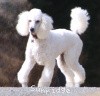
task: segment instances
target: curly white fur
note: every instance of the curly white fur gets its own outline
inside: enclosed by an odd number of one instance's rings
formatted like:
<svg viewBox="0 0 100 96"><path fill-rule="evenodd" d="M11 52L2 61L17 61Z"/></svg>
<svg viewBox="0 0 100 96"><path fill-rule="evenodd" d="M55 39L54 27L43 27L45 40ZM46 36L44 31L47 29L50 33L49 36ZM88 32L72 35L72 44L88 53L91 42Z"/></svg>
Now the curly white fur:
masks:
<svg viewBox="0 0 100 96"><path fill-rule="evenodd" d="M89 23L87 22L90 18L88 15L88 14L87 10L82 9L79 7L77 7L71 10L71 15L70 15L72 19L71 20L70 29L75 32L79 34L85 33L84 32L87 28Z"/></svg>
<svg viewBox="0 0 100 96"><path fill-rule="evenodd" d="M46 14L45 14L39 9L37 9L35 8L29 11L24 12L20 14L19 13L19 18L18 23L16 27L17 30L20 35L24 36L29 34L29 37L26 49L25 56L25 60L19 72L18 73L18 79L20 83L21 83L23 87L28 86L27 84L28 82L28 77L30 72L36 63L36 62L40 65L44 65L44 69L42 73L42 75L38 83L38 85L39 87L50 86L50 85L54 71L55 63L55 58L57 61L58 67L60 68L61 72L65 75L66 79L66 86L71 87L77 87L84 82L85 78L85 72L83 67L79 64L78 60L81 53L83 44L80 38L77 34L77 32L81 34L82 33L85 31L88 26L88 22L89 18L87 11L82 9L79 6L78 8L72 9L71 16L72 17L71 24L71 29L72 31L64 29L58 29L52 30L53 28L53 24L52 26L53 21L51 17Z"/></svg>

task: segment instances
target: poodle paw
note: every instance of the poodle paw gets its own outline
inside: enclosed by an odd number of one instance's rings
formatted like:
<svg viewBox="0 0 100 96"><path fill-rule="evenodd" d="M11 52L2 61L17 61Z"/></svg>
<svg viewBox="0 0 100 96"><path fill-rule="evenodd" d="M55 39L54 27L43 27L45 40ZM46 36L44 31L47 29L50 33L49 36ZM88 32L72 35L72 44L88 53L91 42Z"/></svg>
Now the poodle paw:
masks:
<svg viewBox="0 0 100 96"><path fill-rule="evenodd" d="M74 87L76 86L72 83L68 83L67 82L66 87Z"/></svg>
<svg viewBox="0 0 100 96"><path fill-rule="evenodd" d="M28 85L26 81L25 83L20 84L23 86L21 87L28 87Z"/></svg>

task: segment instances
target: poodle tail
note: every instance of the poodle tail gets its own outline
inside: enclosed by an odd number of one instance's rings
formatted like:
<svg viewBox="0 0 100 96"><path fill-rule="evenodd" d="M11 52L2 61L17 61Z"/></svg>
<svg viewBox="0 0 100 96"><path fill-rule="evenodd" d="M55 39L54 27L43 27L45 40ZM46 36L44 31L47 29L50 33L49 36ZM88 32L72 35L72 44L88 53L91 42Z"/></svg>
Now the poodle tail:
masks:
<svg viewBox="0 0 100 96"><path fill-rule="evenodd" d="M81 9L81 7L77 7L71 10L71 12L70 17L71 15L71 21L70 28L72 31L78 33L76 34L80 34L84 33L87 28L89 24L88 21L90 18L88 14L87 10Z"/></svg>

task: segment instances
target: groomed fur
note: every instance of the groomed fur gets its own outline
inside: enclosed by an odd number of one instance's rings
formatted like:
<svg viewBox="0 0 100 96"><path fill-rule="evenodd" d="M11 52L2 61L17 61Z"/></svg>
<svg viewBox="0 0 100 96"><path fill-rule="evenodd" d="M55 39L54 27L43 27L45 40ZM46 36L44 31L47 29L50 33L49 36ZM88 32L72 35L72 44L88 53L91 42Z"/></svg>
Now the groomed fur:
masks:
<svg viewBox="0 0 100 96"><path fill-rule="evenodd" d="M91 18L88 16L88 14L87 10L82 9L79 7L77 7L71 10L71 16L70 14L71 18L71 21L70 28L72 31L77 33L80 34L84 33L87 28L89 23L88 24L88 20Z"/></svg>
<svg viewBox="0 0 100 96"><path fill-rule="evenodd" d="M53 22L53 21L51 17L46 14L43 14L42 17L42 22L38 31L38 34L37 34L39 38L43 39L47 37L49 31L53 29L53 24L52 26Z"/></svg>
<svg viewBox="0 0 100 96"><path fill-rule="evenodd" d="M51 17L46 14L42 14L41 12L41 10L35 8L29 11L25 11L20 14L19 13L18 19L18 23L16 27L16 29L21 36L27 36L29 33L29 28L28 30L29 26L29 20L35 18L31 16L35 15L37 18L40 16L37 16L38 13L43 15L40 17L42 18L38 18L41 19L41 23L39 29L37 31L37 36L41 39L43 39L47 37L49 30L53 29L53 24L52 26L53 21ZM31 14L33 15L30 15Z"/></svg>
<svg viewBox="0 0 100 96"><path fill-rule="evenodd" d="M71 17L72 17L71 26L72 31L64 29L58 29L52 30L53 26L52 24L53 22L52 18L46 14L42 13L43 12L39 9L35 9L37 8L30 10L28 14L28 20L27 17L26 17L26 21L28 21L28 25L26 22L25 27L23 21L24 19L25 21L25 17L22 21L20 17L19 19L19 21L17 25L17 29L19 28L20 30L20 27L22 31L20 31L18 30L20 34L24 35L23 36L29 33L29 37L26 49L25 56L25 60L19 72L18 73L18 81L23 85L21 86L26 87L28 82L28 77L30 72L36 63L37 63L44 66L44 70L43 71L40 79L38 83L38 85L39 87L50 86L51 81L53 76L55 64L55 59L57 60L57 64L63 74L65 75L66 79L66 86L69 87L78 87L84 82L85 78L85 71L83 67L79 64L79 57L81 53L83 44L80 38L76 33L81 33L87 29L88 23L89 18L86 13L88 12L80 8L76 8L72 10ZM23 13L19 16L23 16L25 14ZM28 30L24 32L23 31L23 30ZM76 16L75 14L76 12Z"/></svg>
<svg viewBox="0 0 100 96"><path fill-rule="evenodd" d="M23 12L20 14L19 15L18 19L19 17L18 22L18 23L16 27L18 33L22 36L27 36L28 34L28 16L29 12L28 11L24 11L26 12ZM22 26L21 28L19 27Z"/></svg>

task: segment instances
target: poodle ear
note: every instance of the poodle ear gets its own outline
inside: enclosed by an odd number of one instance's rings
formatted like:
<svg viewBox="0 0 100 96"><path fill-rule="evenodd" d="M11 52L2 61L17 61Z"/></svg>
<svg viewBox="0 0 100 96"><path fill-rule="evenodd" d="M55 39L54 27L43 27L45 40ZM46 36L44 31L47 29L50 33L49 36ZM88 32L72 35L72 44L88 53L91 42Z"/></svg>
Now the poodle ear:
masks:
<svg viewBox="0 0 100 96"><path fill-rule="evenodd" d="M42 20L42 26L44 31L49 31L53 29L53 21L52 17L48 16L50 15L44 14L43 13Z"/></svg>
<svg viewBox="0 0 100 96"><path fill-rule="evenodd" d="M43 39L47 37L49 31L53 29L53 21L52 17L48 16L50 15L44 14L42 16L42 20L39 30L38 37L41 39Z"/></svg>
<svg viewBox="0 0 100 96"><path fill-rule="evenodd" d="M28 31L28 16L29 12L27 11L23 12L18 15L18 22L16 26L16 29L21 36L27 36L29 32Z"/></svg>

